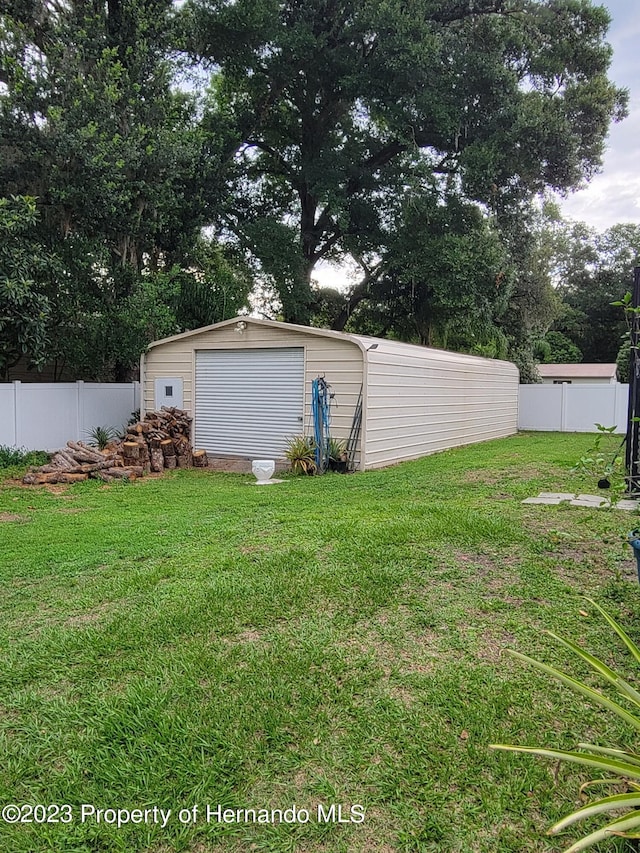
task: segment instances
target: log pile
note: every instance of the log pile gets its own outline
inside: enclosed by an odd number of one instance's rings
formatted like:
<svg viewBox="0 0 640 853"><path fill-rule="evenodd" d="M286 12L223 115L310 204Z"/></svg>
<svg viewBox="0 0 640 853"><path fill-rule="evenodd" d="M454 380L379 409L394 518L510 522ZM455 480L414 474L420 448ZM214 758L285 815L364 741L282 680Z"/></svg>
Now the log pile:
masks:
<svg viewBox="0 0 640 853"><path fill-rule="evenodd" d="M49 464L27 474L23 479L24 484L69 483L94 478L109 482L115 479L135 479L149 472L162 472L165 468L208 467L207 451L201 450L192 451L190 440L191 417L183 410L171 407L163 407L160 411L148 413L143 420L127 427L124 438L110 443L103 451L82 442L68 441L66 447L54 454Z"/></svg>
<svg viewBox="0 0 640 853"><path fill-rule="evenodd" d="M80 442L68 441L66 448L56 452L49 463L25 475L23 479L24 484L67 483L85 480L92 476L109 481L113 479L114 471L123 471L121 463L117 453L113 450L103 452Z"/></svg>
<svg viewBox="0 0 640 853"><path fill-rule="evenodd" d="M127 428L125 439L120 445L124 466L141 465L144 471L160 472L166 468L171 469L178 467L184 468L192 466L192 452L190 440L190 433L192 418L183 410L171 407L163 407L160 411L148 413L143 420Z"/></svg>

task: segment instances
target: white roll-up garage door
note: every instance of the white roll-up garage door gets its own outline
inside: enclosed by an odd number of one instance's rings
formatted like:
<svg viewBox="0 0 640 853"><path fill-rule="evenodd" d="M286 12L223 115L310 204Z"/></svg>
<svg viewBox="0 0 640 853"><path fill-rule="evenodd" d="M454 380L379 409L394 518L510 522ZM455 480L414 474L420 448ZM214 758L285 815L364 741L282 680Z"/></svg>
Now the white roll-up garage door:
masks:
<svg viewBox="0 0 640 853"><path fill-rule="evenodd" d="M238 350L202 350L196 352L195 401L195 446L213 454L241 455L255 458L283 456L287 437L303 433L304 389L304 348L266 348Z"/></svg>

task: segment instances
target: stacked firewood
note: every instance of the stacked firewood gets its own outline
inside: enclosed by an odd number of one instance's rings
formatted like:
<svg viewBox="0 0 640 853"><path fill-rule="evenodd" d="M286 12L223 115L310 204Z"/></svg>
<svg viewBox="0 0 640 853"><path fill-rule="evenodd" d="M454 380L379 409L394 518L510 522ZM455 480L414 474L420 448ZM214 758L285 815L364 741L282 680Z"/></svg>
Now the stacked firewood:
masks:
<svg viewBox="0 0 640 853"><path fill-rule="evenodd" d="M178 467L205 467L209 464L205 450L192 451L190 440L191 419L185 411L176 408L162 407L162 411L148 413L143 420L127 427L124 438L110 443L103 451L82 442L68 441L66 447L53 455L49 464L27 474L23 479L24 484L69 483L94 478L109 482L115 479L135 479L151 471L155 472Z"/></svg>
<svg viewBox="0 0 640 853"><path fill-rule="evenodd" d="M190 439L190 433L192 418L183 410L171 407L163 407L160 411L148 413L143 420L127 428L127 434L120 447L123 458L124 465L129 466L142 465L144 469L157 472L167 469L192 467L205 467L208 463L206 450L192 451Z"/></svg>

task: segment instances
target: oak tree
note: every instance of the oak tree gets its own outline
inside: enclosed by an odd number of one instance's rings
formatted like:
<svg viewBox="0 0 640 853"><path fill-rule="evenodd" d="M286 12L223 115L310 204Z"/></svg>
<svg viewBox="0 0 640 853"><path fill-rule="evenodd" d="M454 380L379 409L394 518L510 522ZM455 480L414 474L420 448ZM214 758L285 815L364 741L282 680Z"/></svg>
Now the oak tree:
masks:
<svg viewBox="0 0 640 853"><path fill-rule="evenodd" d="M349 258L361 267L362 278L351 286L332 325L343 329L358 304L371 297L373 283L389 272L380 262L398 226L392 203L420 178L429 194L434 189L485 205L501 221L510 211L547 187L566 190L591 175L599 166L609 122L624 116L626 95L606 77L612 52L606 42L608 11L585 0L359 0L190 0L187 6L191 50L215 73L215 98L210 107L211 121L232 115L237 134L226 217L227 229L259 263L264 283L277 291L284 319L306 323L314 311L313 271L320 260Z"/></svg>

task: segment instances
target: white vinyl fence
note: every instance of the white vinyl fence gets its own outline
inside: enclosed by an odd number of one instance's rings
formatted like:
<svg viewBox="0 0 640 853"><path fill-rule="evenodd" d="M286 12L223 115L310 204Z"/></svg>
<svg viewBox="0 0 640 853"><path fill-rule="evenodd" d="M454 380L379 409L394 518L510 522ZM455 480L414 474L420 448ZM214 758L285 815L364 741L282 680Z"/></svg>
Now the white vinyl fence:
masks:
<svg viewBox="0 0 640 853"><path fill-rule="evenodd" d="M16 383L0 383L0 445L52 451L64 446L68 440L87 440L89 431L98 426L110 426L120 429L140 406L140 383L91 383L80 381L72 383ZM619 433L626 432L628 397L628 384L568 384L556 385L520 385L518 426L519 430L578 432L596 432L596 422L608 427L615 424Z"/></svg>
<svg viewBox="0 0 640 853"><path fill-rule="evenodd" d="M90 383L79 381L72 383L25 383L17 382L0 384L0 445L51 451L65 446L68 440L87 440L89 431L98 426L111 426L119 429L128 422L132 412L140 407L140 383Z"/></svg>
<svg viewBox="0 0 640 853"><path fill-rule="evenodd" d="M629 386L625 384L572 384L565 383L555 385L541 384L519 385L519 406L518 429L523 430L575 432L597 432L596 423L607 427L616 425L619 433L626 433Z"/></svg>

